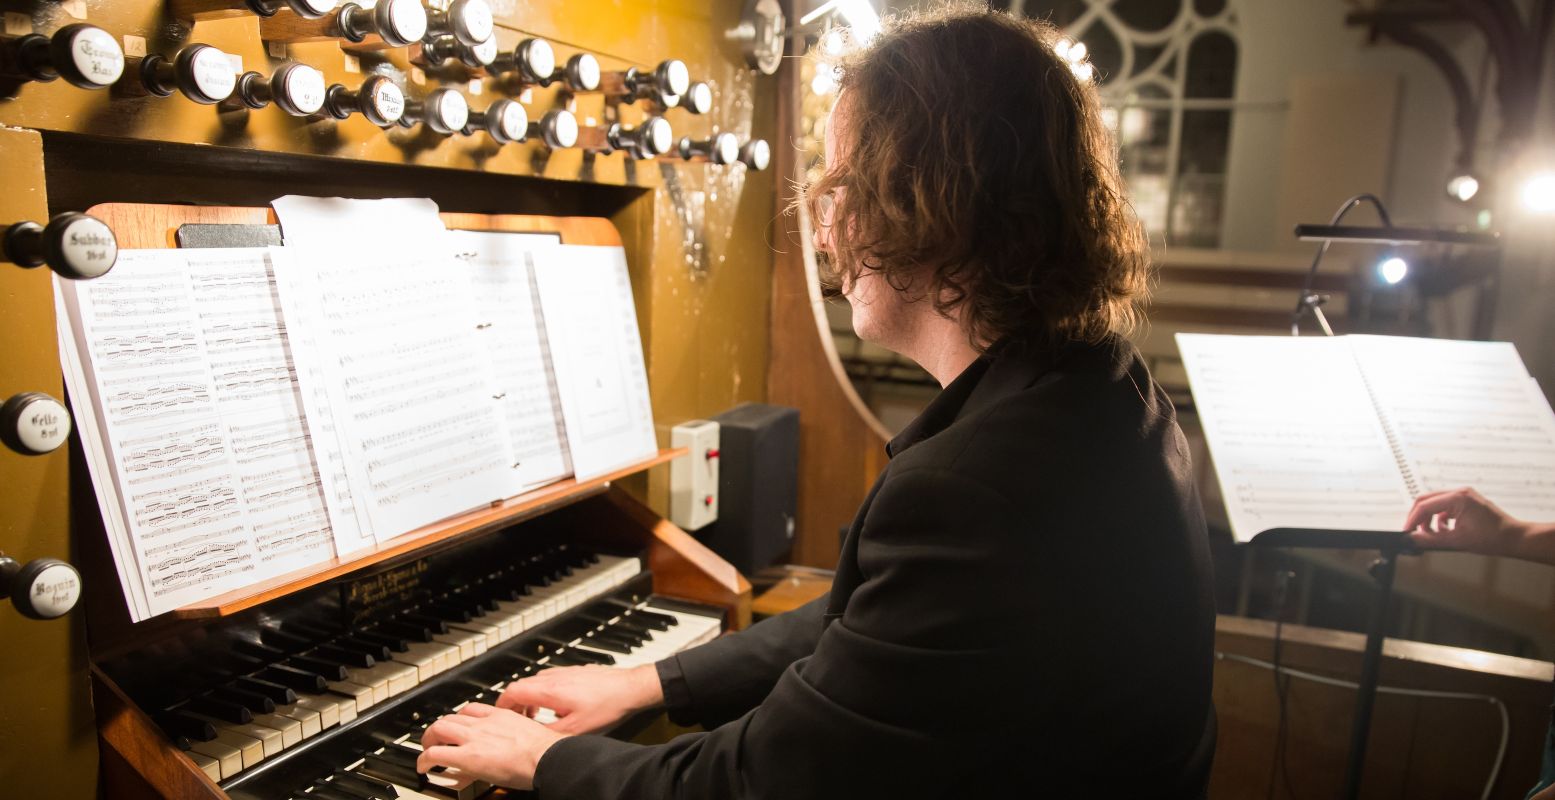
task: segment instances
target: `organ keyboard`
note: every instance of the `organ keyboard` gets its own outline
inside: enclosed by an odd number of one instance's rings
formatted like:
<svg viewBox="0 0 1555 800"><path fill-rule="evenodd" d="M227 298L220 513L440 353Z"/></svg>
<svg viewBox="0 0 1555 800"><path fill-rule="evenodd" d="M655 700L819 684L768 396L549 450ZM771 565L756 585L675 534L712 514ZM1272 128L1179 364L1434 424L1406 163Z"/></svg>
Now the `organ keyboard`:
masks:
<svg viewBox="0 0 1555 800"><path fill-rule="evenodd" d="M492 788L443 769L423 776L414 770L421 734L432 721L471 702L493 703L508 683L554 666L593 665L622 668L648 664L716 637L725 627L727 608L658 595L640 556L586 546L558 529L519 536L522 527L363 577L350 577L163 640L132 646L100 666L149 721L169 749L181 752L229 797L245 800L389 800L400 797L468 800ZM616 734L628 735L647 721L640 715ZM555 720L554 713L542 708L536 718L545 724Z"/></svg>

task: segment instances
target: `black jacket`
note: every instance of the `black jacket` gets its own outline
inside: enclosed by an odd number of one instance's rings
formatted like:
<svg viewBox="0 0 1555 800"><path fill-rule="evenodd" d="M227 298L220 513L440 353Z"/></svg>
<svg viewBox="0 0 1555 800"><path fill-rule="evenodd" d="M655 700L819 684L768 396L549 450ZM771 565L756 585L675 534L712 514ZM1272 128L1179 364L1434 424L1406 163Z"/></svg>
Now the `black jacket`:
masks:
<svg viewBox="0 0 1555 800"><path fill-rule="evenodd" d="M1034 354L1001 347L973 364L888 446L893 458L866 499L845 539L831 596L667 660L658 665L671 718L710 729L652 747L592 736L574 737L555 744L540 761L535 782L541 798L702 798L1111 797L1194 798L1204 795L1215 740L1211 688L1214 617L1206 534L1187 449L1170 403L1127 342L1113 340Z"/></svg>

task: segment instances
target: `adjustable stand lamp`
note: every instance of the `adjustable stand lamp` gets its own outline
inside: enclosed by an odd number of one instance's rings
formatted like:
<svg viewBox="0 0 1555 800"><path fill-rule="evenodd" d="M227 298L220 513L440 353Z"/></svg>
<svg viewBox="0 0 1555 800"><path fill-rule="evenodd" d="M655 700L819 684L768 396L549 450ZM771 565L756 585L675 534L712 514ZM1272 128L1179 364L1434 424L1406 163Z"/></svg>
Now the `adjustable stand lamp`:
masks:
<svg viewBox="0 0 1555 800"><path fill-rule="evenodd" d="M1373 194L1365 193L1351 197L1342 204L1329 223L1325 225L1305 223L1295 226L1295 235L1299 240L1320 242L1292 315L1291 328L1292 335L1300 335L1300 323L1310 313L1318 322L1325 335L1332 336L1333 332L1321 308L1328 298L1313 291L1314 279L1323 258L1332 242L1370 243L1403 246L1432 243L1474 246L1496 246L1500 238L1495 233L1478 233L1420 227L1395 227L1380 199ZM1382 224L1378 226L1348 226L1340 224L1348 212L1365 201L1375 207ZM1396 284L1407 275L1408 265L1401 257L1391 256L1379 264L1379 273L1387 283Z"/></svg>

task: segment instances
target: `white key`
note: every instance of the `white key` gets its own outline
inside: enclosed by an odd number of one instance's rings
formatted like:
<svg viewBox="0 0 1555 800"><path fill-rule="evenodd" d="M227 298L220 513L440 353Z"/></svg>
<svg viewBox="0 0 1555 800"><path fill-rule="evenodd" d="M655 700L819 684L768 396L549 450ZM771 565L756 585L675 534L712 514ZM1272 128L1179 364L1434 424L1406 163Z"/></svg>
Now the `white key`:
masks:
<svg viewBox="0 0 1555 800"><path fill-rule="evenodd" d="M286 746L281 732L255 723L248 723L238 724L223 722L212 722L220 730L227 730L237 734L257 740L261 743L263 757L268 758L279 755Z"/></svg>
<svg viewBox="0 0 1555 800"><path fill-rule="evenodd" d="M363 712L378 701L374 687L369 685L352 681L337 681L328 683L328 688L331 693L338 696L351 699L354 705L353 717ZM383 687L384 697L387 698L387 680L380 681ZM353 678L357 677L359 671L353 671ZM342 724L348 721L343 719Z"/></svg>
<svg viewBox="0 0 1555 800"><path fill-rule="evenodd" d="M241 769L249 769L259 764L265 758L261 739L237 733L229 729L217 729L215 742L234 748L240 752Z"/></svg>
<svg viewBox="0 0 1555 800"><path fill-rule="evenodd" d="M486 639L483 633L461 630L451 626L448 634L434 634L433 640L456 648L458 653L458 663L469 660L486 651Z"/></svg>
<svg viewBox="0 0 1555 800"><path fill-rule="evenodd" d="M275 714L254 714L254 724L279 731L282 736L283 748L294 746L304 738L302 722Z"/></svg>
<svg viewBox="0 0 1555 800"><path fill-rule="evenodd" d="M317 712L293 704L277 706L276 715L292 719L300 723L302 727L303 738L307 739L321 732L322 726L320 717Z"/></svg>
<svg viewBox="0 0 1555 800"><path fill-rule="evenodd" d="M353 702L342 698L332 699L324 695L303 695L298 698L296 706L319 713L321 729L327 729L342 723L342 705ZM354 705L350 715L355 718Z"/></svg>
<svg viewBox="0 0 1555 800"><path fill-rule="evenodd" d="M241 752L236 748L221 743L217 741L208 742L193 742L190 748L191 752L202 754L218 762L219 780L224 780L237 774L243 769Z"/></svg>
<svg viewBox="0 0 1555 800"><path fill-rule="evenodd" d="M220 768L220 764L218 760L209 756L191 750L185 754L213 781L220 781L222 778Z"/></svg>

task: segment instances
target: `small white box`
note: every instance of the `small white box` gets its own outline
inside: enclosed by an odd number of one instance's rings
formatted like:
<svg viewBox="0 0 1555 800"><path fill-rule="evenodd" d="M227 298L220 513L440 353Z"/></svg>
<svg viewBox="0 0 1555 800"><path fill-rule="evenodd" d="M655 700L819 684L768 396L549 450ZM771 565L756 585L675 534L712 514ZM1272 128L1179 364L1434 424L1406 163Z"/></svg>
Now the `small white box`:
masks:
<svg viewBox="0 0 1555 800"><path fill-rule="evenodd" d="M682 529L689 531L697 530L717 520L718 513L719 459L719 424L711 421L693 420L674 426L671 437L671 447L689 447L689 454L676 459L671 463L671 520Z"/></svg>

